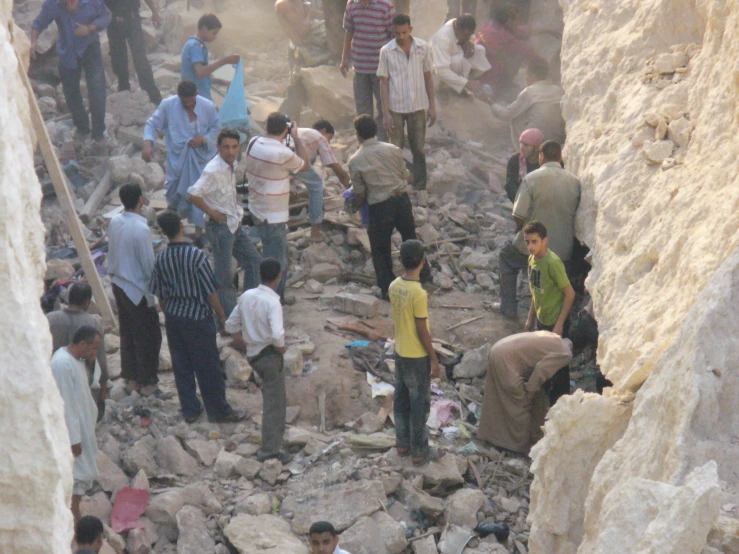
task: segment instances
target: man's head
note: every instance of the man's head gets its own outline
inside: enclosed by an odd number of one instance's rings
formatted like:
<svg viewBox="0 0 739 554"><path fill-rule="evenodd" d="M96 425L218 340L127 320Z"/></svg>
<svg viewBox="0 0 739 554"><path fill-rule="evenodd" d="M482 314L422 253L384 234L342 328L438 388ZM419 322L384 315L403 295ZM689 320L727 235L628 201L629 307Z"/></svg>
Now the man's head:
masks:
<svg viewBox="0 0 739 554"><path fill-rule="evenodd" d="M492 18L500 25L511 31L515 30L518 25L519 19L519 13L515 6L511 5L501 5L497 6L494 6L491 13Z"/></svg>
<svg viewBox="0 0 739 554"><path fill-rule="evenodd" d="M92 291L91 287L88 283L80 282L75 282L70 287L67 294L68 304L83 311L87 311L90 305L92 298Z"/></svg>
<svg viewBox="0 0 739 554"><path fill-rule="evenodd" d="M285 138L290 131L290 120L288 116L279 112L273 112L267 117L266 127L266 131L269 136L276 137L281 141Z"/></svg>
<svg viewBox="0 0 739 554"><path fill-rule="evenodd" d="M192 110L196 107L197 92L197 88L194 82L186 80L182 80L179 84L177 89L177 93L183 107L187 110Z"/></svg>
<svg viewBox="0 0 739 554"><path fill-rule="evenodd" d="M527 82L529 85L548 79L549 75L549 65L546 60L539 58L534 58L529 63L527 70Z"/></svg>
<svg viewBox="0 0 739 554"><path fill-rule="evenodd" d="M540 221L532 221L524 227L523 231L525 240L529 254L538 257L547 253L548 246L547 229Z"/></svg>
<svg viewBox="0 0 739 554"><path fill-rule="evenodd" d="M177 237L182 230L182 222L180 216L175 211L167 210L158 215L157 222L160 228L168 238L171 241Z"/></svg>
<svg viewBox="0 0 739 554"><path fill-rule="evenodd" d="M232 129L224 129L219 132L217 139L217 146L219 154L225 162L232 166L235 161L239 151L240 145L240 137L238 132Z"/></svg>
<svg viewBox="0 0 739 554"><path fill-rule="evenodd" d="M75 526L75 539L79 547L88 549L98 553L102 547L103 541L104 530L102 521L98 517L88 515L81 518Z"/></svg>
<svg viewBox="0 0 739 554"><path fill-rule="evenodd" d="M542 164L549 162L554 162L561 163L562 159L562 147L557 141L551 140L547 140L541 145L540 152L540 163Z"/></svg>
<svg viewBox="0 0 739 554"><path fill-rule="evenodd" d="M119 197L125 210L136 212L140 210L144 203L143 193L139 184L135 183L128 183L121 186L119 190Z"/></svg>
<svg viewBox="0 0 739 554"><path fill-rule="evenodd" d="M394 37L400 45L406 45L411 39L411 33L413 29L409 16L405 14L399 14L393 17L392 24Z"/></svg>
<svg viewBox="0 0 739 554"><path fill-rule="evenodd" d="M325 521L320 521L312 524L309 531L309 537L312 554L333 554L338 544L339 538L332 524Z"/></svg>
<svg viewBox="0 0 739 554"><path fill-rule="evenodd" d="M370 115L364 114L354 118L354 127L359 141L362 142L374 138L377 134L377 124L373 118Z"/></svg>
<svg viewBox="0 0 739 554"><path fill-rule="evenodd" d="M282 277L281 272L281 267L279 261L274 258L265 258L260 264L260 279L262 284L275 290L278 286Z"/></svg>
<svg viewBox="0 0 739 554"><path fill-rule="evenodd" d="M215 14L210 13L202 16L198 22L198 37L205 42L212 42L216 38L222 27L221 22Z"/></svg>
<svg viewBox="0 0 739 554"><path fill-rule="evenodd" d="M543 132L535 128L531 128L525 130L520 136L519 141L520 153L532 163L538 161L539 149L544 140Z"/></svg>
<svg viewBox="0 0 739 554"><path fill-rule="evenodd" d="M457 17L453 24L453 27L456 39L461 44L463 44L470 40L476 29L476 21L473 15L469 14L464 14Z"/></svg>
<svg viewBox="0 0 739 554"><path fill-rule="evenodd" d="M100 332L94 327L86 325L79 328L73 335L71 343L67 349L76 357L85 359L91 361L95 359L101 340Z"/></svg>
<svg viewBox="0 0 739 554"><path fill-rule="evenodd" d="M411 239L402 243L400 249L400 256L403 267L408 271L419 269L424 265L424 246L419 240Z"/></svg>
<svg viewBox="0 0 739 554"><path fill-rule="evenodd" d="M335 130L333 126L329 121L325 120L320 120L313 124L313 129L318 131L330 142L335 134Z"/></svg>

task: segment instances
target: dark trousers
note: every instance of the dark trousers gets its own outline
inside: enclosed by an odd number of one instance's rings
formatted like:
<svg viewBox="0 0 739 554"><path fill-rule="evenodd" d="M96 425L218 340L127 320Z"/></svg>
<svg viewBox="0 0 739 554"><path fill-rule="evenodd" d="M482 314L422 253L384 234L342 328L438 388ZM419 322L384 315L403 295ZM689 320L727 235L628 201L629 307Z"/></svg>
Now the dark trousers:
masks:
<svg viewBox="0 0 739 554"><path fill-rule="evenodd" d="M425 109L410 113L402 113L390 112L393 119L394 127L392 131L388 132L389 142L402 149L404 148L405 130L407 124L408 143L413 157L413 161L411 169L413 177L413 185L416 190L426 190L427 178L427 170L426 157L424 151L427 120Z"/></svg>
<svg viewBox="0 0 739 554"><path fill-rule="evenodd" d="M90 118L84 104L80 84L83 70L87 84L89 109L92 122L92 138L102 138L105 130L106 88L106 83L100 43L96 41L89 46L78 60L78 64L76 68L59 67L64 96L75 126L81 132L90 133Z"/></svg>
<svg viewBox="0 0 739 554"><path fill-rule="evenodd" d="M267 456L279 454L286 425L286 409L287 405L284 370L283 356L268 346L256 356L248 360L263 382L261 386L263 403L262 428L262 453Z"/></svg>
<svg viewBox="0 0 739 554"><path fill-rule="evenodd" d="M380 79L375 73L359 73L355 72L354 75L353 85L356 111L358 115L368 114L376 120L378 130L377 135L378 140L383 141L387 141L387 133L383 124L383 112L380 88Z"/></svg>
<svg viewBox="0 0 739 554"><path fill-rule="evenodd" d="M528 267L528 255L523 254L510 242L504 246L499 255L500 298L501 304L501 312L508 317L516 317L517 313L517 280L519 272Z"/></svg>
<svg viewBox="0 0 739 554"><path fill-rule="evenodd" d="M138 11L114 14L111 22L107 29L109 43L112 68L118 80L118 91L130 90L127 42L131 52L134 66L140 87L148 94L151 102L156 106L161 102L162 96L155 82L151 66L147 56L147 48Z"/></svg>
<svg viewBox="0 0 739 554"><path fill-rule="evenodd" d="M127 381L135 381L141 386L146 386L158 383L159 354L162 340L158 314L154 307L148 307L144 297L137 306L133 303L122 289L113 283L112 287L118 310L122 377Z"/></svg>
<svg viewBox="0 0 739 554"><path fill-rule="evenodd" d="M227 416L232 410L226 399L225 384L216 341L217 330L212 318L198 320L166 314L165 325L172 362L175 382L184 418L196 417L203 409L196 393L196 379L199 386L205 408L210 419L217 420Z"/></svg>
<svg viewBox="0 0 739 554"><path fill-rule="evenodd" d="M428 452L428 433L426 429L426 424L430 411L430 357L406 358L395 355L395 389L394 410L396 433L396 446L402 448L410 448L412 457L425 457Z"/></svg>
<svg viewBox="0 0 739 554"><path fill-rule="evenodd" d="M379 288L381 289L383 296L387 294L390 285L394 279L393 267L391 253L391 239L394 228L398 230L401 235L403 241L416 238L415 227L411 202L407 194L393 196L382 202L369 205L369 216L368 233L373 263Z"/></svg>
<svg viewBox="0 0 739 554"><path fill-rule="evenodd" d="M570 374L569 364L558 370L545 386L547 390L551 407L553 406L559 398L570 393ZM554 325L546 325L537 319L536 324L537 330L553 331ZM564 323L562 337L567 338L569 334L570 326L569 317Z"/></svg>

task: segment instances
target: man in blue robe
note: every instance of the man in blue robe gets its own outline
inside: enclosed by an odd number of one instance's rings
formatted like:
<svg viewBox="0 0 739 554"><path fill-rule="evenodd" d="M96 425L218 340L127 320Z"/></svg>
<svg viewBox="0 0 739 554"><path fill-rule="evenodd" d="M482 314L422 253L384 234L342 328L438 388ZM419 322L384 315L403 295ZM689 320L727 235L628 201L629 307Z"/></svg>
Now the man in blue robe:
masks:
<svg viewBox="0 0 739 554"><path fill-rule="evenodd" d="M204 224L204 213L191 204L187 191L199 178L205 166L217 153L216 142L221 126L219 118L213 103L197 94L196 85L190 81L182 81L178 86L177 95L164 99L154 113L148 120L145 127L142 158L149 163L154 155L153 146L160 132L166 132L167 157L166 162L166 197L169 207L175 210L197 227L196 244L200 241Z"/></svg>

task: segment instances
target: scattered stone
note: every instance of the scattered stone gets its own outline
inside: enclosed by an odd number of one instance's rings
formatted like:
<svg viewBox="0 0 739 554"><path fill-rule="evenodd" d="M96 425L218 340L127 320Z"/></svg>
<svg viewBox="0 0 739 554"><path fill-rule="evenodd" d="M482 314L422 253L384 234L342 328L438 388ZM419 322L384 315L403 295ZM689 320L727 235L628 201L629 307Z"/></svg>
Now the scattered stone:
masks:
<svg viewBox="0 0 739 554"><path fill-rule="evenodd" d="M108 456L104 451L98 450L96 457L96 462L98 470L98 480L104 491L114 493L122 488L127 487L129 482L129 478Z"/></svg>
<svg viewBox="0 0 739 554"><path fill-rule="evenodd" d="M295 422L298 418L301 410L300 406L288 406L286 410L286 423L291 424Z"/></svg>
<svg viewBox="0 0 739 554"><path fill-rule="evenodd" d="M149 554L151 550L151 546L147 538L145 529L134 529L130 531L129 530L126 541L126 551L130 554Z"/></svg>
<svg viewBox="0 0 739 554"><path fill-rule="evenodd" d="M413 554L438 554L436 543L433 535L414 541L412 544Z"/></svg>
<svg viewBox="0 0 739 554"><path fill-rule="evenodd" d="M128 156L123 155L119 156L115 156L108 159L108 167L112 183L117 184L123 184L129 181L129 178L132 172L132 161Z"/></svg>
<svg viewBox="0 0 739 554"><path fill-rule="evenodd" d="M126 127L144 125L152 112L152 106L145 91L140 89L134 92L124 91L108 94L106 100L106 112L112 115L113 119L121 126Z"/></svg>
<svg viewBox="0 0 739 554"><path fill-rule="evenodd" d="M288 446L305 446L311 438L311 433L304 429L297 427L289 427L286 431L283 437L283 442Z"/></svg>
<svg viewBox="0 0 739 554"><path fill-rule="evenodd" d="M231 348L226 348L230 355L224 360L224 370L228 381L232 384L237 384L246 385L251 377L253 370L245 356L236 350Z"/></svg>
<svg viewBox="0 0 739 554"><path fill-rule="evenodd" d="M308 550L304 543L290 531L290 524L279 517L268 515L251 516L246 514L233 517L224 530L224 534L239 554L262 554L266 553L283 554L308 554Z"/></svg>
<svg viewBox="0 0 739 554"><path fill-rule="evenodd" d="M198 439L190 439L184 441L185 450L199 462L208 468L213 465L221 449L220 448L217 442Z"/></svg>
<svg viewBox="0 0 739 554"><path fill-rule="evenodd" d="M309 245L309 247L302 251L300 258L301 264L309 268L311 268L321 263L337 266L341 264L341 259L335 250L325 242L320 242Z"/></svg>
<svg viewBox="0 0 739 554"><path fill-rule="evenodd" d="M61 260L49 259L46 263L46 269L44 277L44 280L50 281L54 281L58 280L67 281L75 274L75 270L72 264L66 260Z"/></svg>
<svg viewBox="0 0 739 554"><path fill-rule="evenodd" d="M283 371L288 375L297 377L302 375L304 366L303 354L299 347L295 346L289 346L283 358Z"/></svg>
<svg viewBox="0 0 739 554"><path fill-rule="evenodd" d="M300 70L302 82L305 87L308 99L307 105L322 118L329 117L333 120L344 120L349 121L356 113L353 90L351 80L345 79L337 67L327 65L310 68L304 68Z"/></svg>
<svg viewBox="0 0 739 554"><path fill-rule="evenodd" d="M201 510L192 506L185 506L176 514L176 519L179 535L177 542L177 554L201 554L213 552L215 548L215 542L209 534L205 516Z"/></svg>
<svg viewBox="0 0 739 554"><path fill-rule="evenodd" d="M150 487L148 477L147 479L146 473L141 469L134 477L131 482L131 488L135 489L144 490L149 490Z"/></svg>
<svg viewBox="0 0 739 554"><path fill-rule="evenodd" d="M256 478L262 468L262 463L261 463L254 459L248 458L240 458L235 466L235 470L242 476L247 479L252 480Z"/></svg>
<svg viewBox="0 0 739 554"><path fill-rule="evenodd" d="M338 279L341 275L341 268L337 265L326 263L318 263L312 267L309 275L311 279L321 283L325 283L332 279Z"/></svg>
<svg viewBox="0 0 739 554"><path fill-rule="evenodd" d="M657 58L654 63L654 71L661 74L670 74L675 73L678 68L685 67L689 61L688 55L684 52L678 52L680 51L662 55Z"/></svg>
<svg viewBox="0 0 739 554"><path fill-rule="evenodd" d="M360 317L371 318L377 315L379 309L380 303L379 299L369 295L363 294L353 294L345 292L341 292L336 295L333 300L333 307L339 311Z"/></svg>
<svg viewBox="0 0 739 554"><path fill-rule="evenodd" d="M84 516L89 515L97 517L106 524L110 524L110 518L113 506L106 493L101 491L91 496L83 496L80 503L80 513Z"/></svg>
<svg viewBox="0 0 739 554"><path fill-rule="evenodd" d="M419 510L428 517L435 518L442 514L444 509L443 502L440 498L434 497L414 486L411 482L404 480L401 485L398 495L400 500L411 510Z"/></svg>
<svg viewBox="0 0 739 554"><path fill-rule="evenodd" d="M644 144L644 151L648 163L653 164L661 164L667 158L671 157L675 144L670 140L662 140Z"/></svg>
<svg viewBox="0 0 739 554"><path fill-rule="evenodd" d="M433 283L437 286L443 290L449 290L454 287L454 283L452 278L440 272L436 272L433 278Z"/></svg>
<svg viewBox="0 0 739 554"><path fill-rule="evenodd" d="M281 474L283 469L282 463L276 459L269 459L264 462L258 476L270 485L274 486Z"/></svg>
<svg viewBox="0 0 739 554"><path fill-rule="evenodd" d="M155 459L159 466L166 471L178 475L194 475L198 470L198 462L184 450L178 439L173 436L168 436L158 440L156 444Z"/></svg>
<svg viewBox="0 0 739 554"><path fill-rule="evenodd" d="M256 516L270 513L272 506L272 501L268 494L261 493L251 495L236 505L234 511L236 515L244 513L254 516Z"/></svg>
<svg viewBox="0 0 739 554"><path fill-rule="evenodd" d="M356 423L358 427L358 432L365 434L372 434L383 430L384 426L384 421L373 412L366 412L360 416Z"/></svg>
<svg viewBox="0 0 739 554"><path fill-rule="evenodd" d="M229 478L238 474L236 467L238 463L242 460L242 457L236 454L231 453L224 449L222 449L218 454L217 458L214 465L214 470L217 475L222 478Z"/></svg>
<svg viewBox="0 0 739 554"><path fill-rule="evenodd" d="M174 488L153 496L150 501L145 513L153 522L166 525L176 525L176 514L184 506L188 505L201 508L207 514L221 513L223 507L220 502L205 483L198 483L182 488Z"/></svg>
<svg viewBox="0 0 739 554"><path fill-rule="evenodd" d="M353 554L400 554L407 546L404 527L383 511L379 511L370 517L363 517L341 535L341 547Z"/></svg>
<svg viewBox="0 0 739 554"><path fill-rule="evenodd" d="M471 530L473 530L478 524L476 515L486 501L486 497L482 491L476 489L464 488L457 491L447 499L446 506L446 518L449 523Z"/></svg>
<svg viewBox="0 0 739 554"><path fill-rule="evenodd" d="M454 377L457 379L470 379L483 376L487 373L488 358L492 345L487 343L478 348L467 352L463 356L461 362L454 367Z"/></svg>
<svg viewBox="0 0 739 554"><path fill-rule="evenodd" d="M507 512L512 514L516 514L521 507L521 501L515 498L506 498L505 496L497 495L492 499L496 506L498 506Z"/></svg>
<svg viewBox="0 0 739 554"><path fill-rule="evenodd" d="M669 139L675 143L679 147L686 146L689 142L691 133L693 129L693 125L686 117L681 117L672 121L669 125L667 133Z"/></svg>
<svg viewBox="0 0 739 554"><path fill-rule="evenodd" d="M124 469L132 476L140 470L144 470L148 477L155 477L158 470L158 466L155 457L156 443L156 439L149 434L135 442L133 446L127 450L123 452L121 458Z"/></svg>
<svg viewBox="0 0 739 554"><path fill-rule="evenodd" d="M460 268L466 269L487 270L492 269L496 262L496 257L492 254L487 254L476 252L471 252L460 264Z"/></svg>
<svg viewBox="0 0 739 554"><path fill-rule="evenodd" d="M320 294L324 292L324 286L319 282L313 279L309 279L305 284L303 288L307 292L311 294Z"/></svg>

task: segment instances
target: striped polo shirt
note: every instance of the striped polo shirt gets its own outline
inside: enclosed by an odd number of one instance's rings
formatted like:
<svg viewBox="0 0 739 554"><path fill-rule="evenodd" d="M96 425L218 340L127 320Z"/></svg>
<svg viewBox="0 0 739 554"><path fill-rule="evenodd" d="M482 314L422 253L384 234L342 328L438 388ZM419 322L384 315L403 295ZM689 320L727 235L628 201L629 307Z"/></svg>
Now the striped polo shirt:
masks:
<svg viewBox="0 0 739 554"><path fill-rule="evenodd" d="M410 50L407 56L395 38L381 49L379 67L376 75L389 78L389 110L396 113L408 114L429 108L429 100L425 85L424 73L431 72L433 68L431 50L426 42L413 36Z"/></svg>
<svg viewBox="0 0 739 554"><path fill-rule="evenodd" d="M376 74L378 66L380 50L387 42L393 38L392 29L392 20L396 13L392 0L370 0L366 7L361 0L349 0L344 15L344 30L354 33L351 45L351 52L353 65L355 72Z"/></svg>
<svg viewBox="0 0 739 554"><path fill-rule="evenodd" d="M304 162L297 154L277 140L267 137L261 137L255 140L247 156L245 167L249 186L248 206L251 213L256 219L272 224L286 223L289 218L290 175L300 170Z"/></svg>
<svg viewBox="0 0 739 554"><path fill-rule="evenodd" d="M150 286L150 291L159 298L164 306L164 311L166 315L183 317L195 320L202 320L212 315L212 309L206 298L218 289L214 274L204 254L201 250L189 243L170 243L167 248L157 256Z"/></svg>

